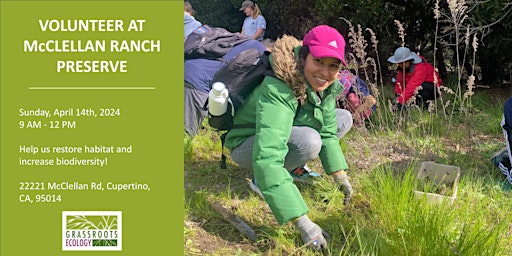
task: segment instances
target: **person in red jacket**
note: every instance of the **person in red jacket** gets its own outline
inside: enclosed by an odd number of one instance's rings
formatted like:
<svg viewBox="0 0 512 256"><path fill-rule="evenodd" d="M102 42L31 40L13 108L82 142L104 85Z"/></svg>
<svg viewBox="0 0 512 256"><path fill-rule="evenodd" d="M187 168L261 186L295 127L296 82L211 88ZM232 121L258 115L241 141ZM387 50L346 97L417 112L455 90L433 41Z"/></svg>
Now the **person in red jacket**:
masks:
<svg viewBox="0 0 512 256"><path fill-rule="evenodd" d="M437 88L442 85L442 81L438 74L432 65L427 62L424 58L410 51L410 49L406 47L400 47L395 50L394 55L388 58L388 61L392 63L398 64L395 85L395 90L396 98L394 102L394 107L399 109L403 106L413 103L409 101L412 96L415 96L415 104L428 109L429 101L434 101L439 95Z"/></svg>

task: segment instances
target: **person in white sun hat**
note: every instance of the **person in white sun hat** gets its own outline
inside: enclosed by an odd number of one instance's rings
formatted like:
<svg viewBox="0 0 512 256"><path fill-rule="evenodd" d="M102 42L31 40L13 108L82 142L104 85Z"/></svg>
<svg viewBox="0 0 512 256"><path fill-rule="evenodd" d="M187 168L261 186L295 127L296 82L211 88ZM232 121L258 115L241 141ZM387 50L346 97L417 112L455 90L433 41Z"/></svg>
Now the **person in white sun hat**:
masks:
<svg viewBox="0 0 512 256"><path fill-rule="evenodd" d="M429 101L433 101L439 97L437 89L438 87L442 86L442 81L434 67L426 61L423 57L416 54L406 47L398 47L392 56L388 58L389 63L397 64L397 72L395 84L395 92L396 98L394 102L394 110L400 109L404 105L412 103L408 101L412 98L411 97L415 96L414 103L428 109Z"/></svg>

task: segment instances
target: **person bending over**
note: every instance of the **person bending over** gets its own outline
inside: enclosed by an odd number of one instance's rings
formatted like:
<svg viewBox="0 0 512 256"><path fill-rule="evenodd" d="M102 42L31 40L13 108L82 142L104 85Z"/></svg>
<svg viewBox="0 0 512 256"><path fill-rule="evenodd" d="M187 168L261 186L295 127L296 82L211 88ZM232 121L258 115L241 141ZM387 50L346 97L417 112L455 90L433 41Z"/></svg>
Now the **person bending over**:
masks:
<svg viewBox="0 0 512 256"><path fill-rule="evenodd" d="M439 97L439 94L437 90L438 87L442 86L442 81L434 67L430 64L422 57L410 51L410 49L406 47L400 47L395 50L394 55L388 58L388 61L395 64L398 64L395 85L395 90L396 98L394 101L394 110L399 109L404 105L412 103L410 99L415 96L414 104L421 106L428 110L429 101L433 101Z"/></svg>

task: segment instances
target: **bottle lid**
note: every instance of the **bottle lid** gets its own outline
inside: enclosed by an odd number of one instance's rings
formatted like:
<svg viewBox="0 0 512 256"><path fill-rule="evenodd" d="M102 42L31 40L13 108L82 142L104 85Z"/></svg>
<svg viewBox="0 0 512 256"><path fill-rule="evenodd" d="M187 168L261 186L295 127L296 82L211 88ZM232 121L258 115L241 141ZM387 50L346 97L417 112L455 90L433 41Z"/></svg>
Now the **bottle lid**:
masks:
<svg viewBox="0 0 512 256"><path fill-rule="evenodd" d="M225 88L225 84L221 82L215 82L212 86L212 90L219 92L223 91Z"/></svg>

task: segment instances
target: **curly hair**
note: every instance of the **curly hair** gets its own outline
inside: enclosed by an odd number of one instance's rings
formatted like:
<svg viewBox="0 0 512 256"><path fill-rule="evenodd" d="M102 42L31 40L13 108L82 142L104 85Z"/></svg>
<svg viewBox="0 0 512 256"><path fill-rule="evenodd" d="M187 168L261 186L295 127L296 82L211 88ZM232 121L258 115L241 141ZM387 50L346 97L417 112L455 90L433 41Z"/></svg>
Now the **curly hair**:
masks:
<svg viewBox="0 0 512 256"><path fill-rule="evenodd" d="M303 62L305 58L299 55L298 59L293 52L295 47L301 46L302 42L292 36L285 35L278 39L277 39L272 49L273 65L274 74L279 79L283 81L293 90L294 94L300 105L303 105L307 97L306 91L307 85L302 71L303 69ZM305 56L310 53L307 47L300 52L305 52Z"/></svg>

